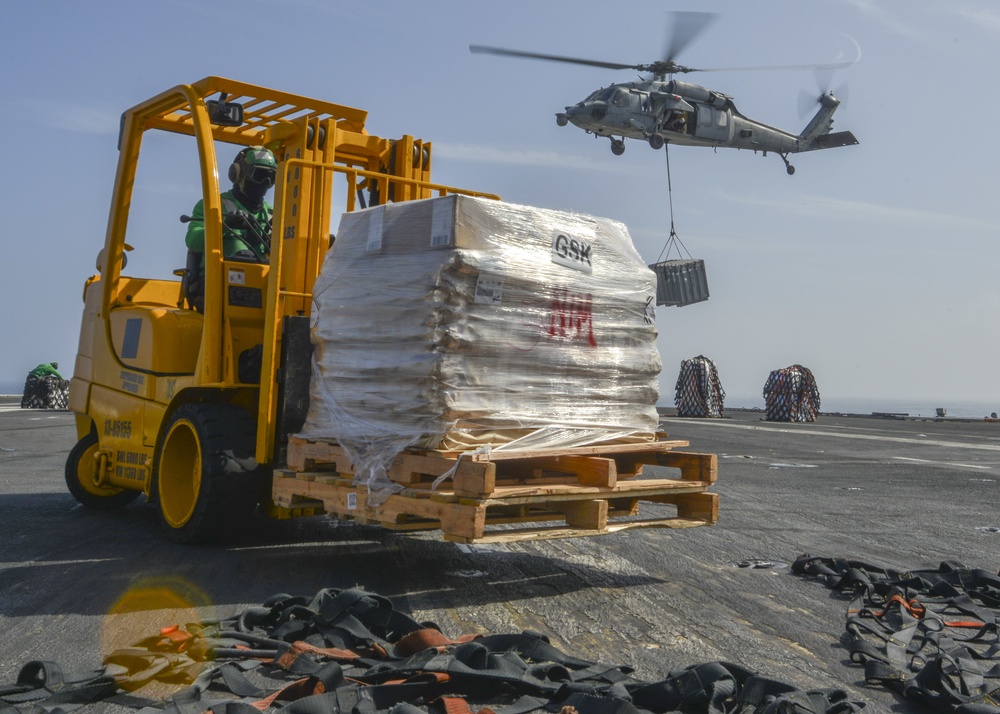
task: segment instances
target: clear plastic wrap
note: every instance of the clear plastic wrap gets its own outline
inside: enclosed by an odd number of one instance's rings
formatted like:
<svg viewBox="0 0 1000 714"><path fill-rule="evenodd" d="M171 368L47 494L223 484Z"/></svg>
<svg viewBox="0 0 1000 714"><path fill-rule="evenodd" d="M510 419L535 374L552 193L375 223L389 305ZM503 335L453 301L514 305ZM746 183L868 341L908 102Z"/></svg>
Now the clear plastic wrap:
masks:
<svg viewBox="0 0 1000 714"><path fill-rule="evenodd" d="M653 439L657 426L658 378L661 368L653 316L657 280L635 249L625 225L612 220L461 196L449 196L377 207L344 215L315 287L311 326L314 355L310 409L301 436L335 441L348 450L357 478L383 497L395 487L384 477L388 464L408 446L464 452L485 449L526 450Z"/></svg>

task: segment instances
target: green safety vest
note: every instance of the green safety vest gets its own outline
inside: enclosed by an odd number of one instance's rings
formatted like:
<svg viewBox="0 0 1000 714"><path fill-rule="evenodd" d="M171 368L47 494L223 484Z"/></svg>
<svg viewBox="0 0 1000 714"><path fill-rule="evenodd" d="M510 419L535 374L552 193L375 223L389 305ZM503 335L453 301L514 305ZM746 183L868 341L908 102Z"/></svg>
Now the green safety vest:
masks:
<svg viewBox="0 0 1000 714"><path fill-rule="evenodd" d="M258 241L256 237L251 231L243 229L227 228L223 235L223 256L229 258L241 251L252 252L252 246L257 248L259 253L266 255L269 247ZM205 234L204 221L204 200L199 200L193 209L185 240L188 249L202 254L201 265L204 269ZM273 213L273 207L265 201L257 212L250 211L231 194L230 190L221 194L224 215L238 211L246 212L255 219L262 228L270 225Z"/></svg>

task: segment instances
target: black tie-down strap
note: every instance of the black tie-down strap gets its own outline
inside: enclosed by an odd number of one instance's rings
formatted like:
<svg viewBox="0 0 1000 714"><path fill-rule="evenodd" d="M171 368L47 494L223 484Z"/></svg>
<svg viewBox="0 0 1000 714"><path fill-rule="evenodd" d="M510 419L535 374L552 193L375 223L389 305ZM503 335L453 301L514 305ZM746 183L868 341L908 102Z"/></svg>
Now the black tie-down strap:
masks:
<svg viewBox="0 0 1000 714"><path fill-rule="evenodd" d="M326 589L311 598L281 594L225 620L166 627L159 633L105 656L105 668L81 677L66 678L52 663L31 663L12 687L0 687L0 714L59 713L102 699L137 708L141 714L256 714L279 711L285 714L684 714L849 714L865 707L837 688L804 691L756 675L736 665L721 662L696 665L675 671L656 683L638 680L627 666L602 664L563 653L539 633L445 636L434 623L420 623L394 609L388 599L359 589L340 590ZM176 684L176 692L165 700L140 697L146 684Z"/></svg>
<svg viewBox="0 0 1000 714"><path fill-rule="evenodd" d="M1000 575L946 560L935 570L904 571L888 569L853 560L802 555L791 566L795 574L817 576L828 587L851 598L846 619L852 661L864 665L866 681L890 686L904 696L940 711L967 714L1000 714L1000 639L997 632L1000 619Z"/></svg>

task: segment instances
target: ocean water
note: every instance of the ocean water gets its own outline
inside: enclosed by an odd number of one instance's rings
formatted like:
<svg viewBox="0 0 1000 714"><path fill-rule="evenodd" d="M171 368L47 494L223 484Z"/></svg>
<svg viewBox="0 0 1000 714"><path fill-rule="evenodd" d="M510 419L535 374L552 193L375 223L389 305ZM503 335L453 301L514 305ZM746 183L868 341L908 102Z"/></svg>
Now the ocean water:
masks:
<svg viewBox="0 0 1000 714"><path fill-rule="evenodd" d="M946 418L980 419L995 413L1000 414L1000 397L993 401L981 400L974 401L941 399L937 400L917 400L886 398L840 398L821 395L821 412L866 415L876 413L906 414L912 417L935 417L937 408L944 408ZM743 398L726 396L725 408L764 408L764 401L762 397L749 397Z"/></svg>

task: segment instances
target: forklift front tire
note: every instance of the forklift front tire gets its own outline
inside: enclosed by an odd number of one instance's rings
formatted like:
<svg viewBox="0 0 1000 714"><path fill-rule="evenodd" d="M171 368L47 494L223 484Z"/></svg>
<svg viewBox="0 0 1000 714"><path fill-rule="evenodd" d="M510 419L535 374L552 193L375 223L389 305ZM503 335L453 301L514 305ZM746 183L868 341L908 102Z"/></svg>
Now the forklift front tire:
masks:
<svg viewBox="0 0 1000 714"><path fill-rule="evenodd" d="M238 407L226 404L187 404L177 409L167 425L157 460L156 491L161 519L171 540L180 543L196 543L214 540L252 518L261 488L261 470L254 459L255 439L255 424L249 413Z"/></svg>

